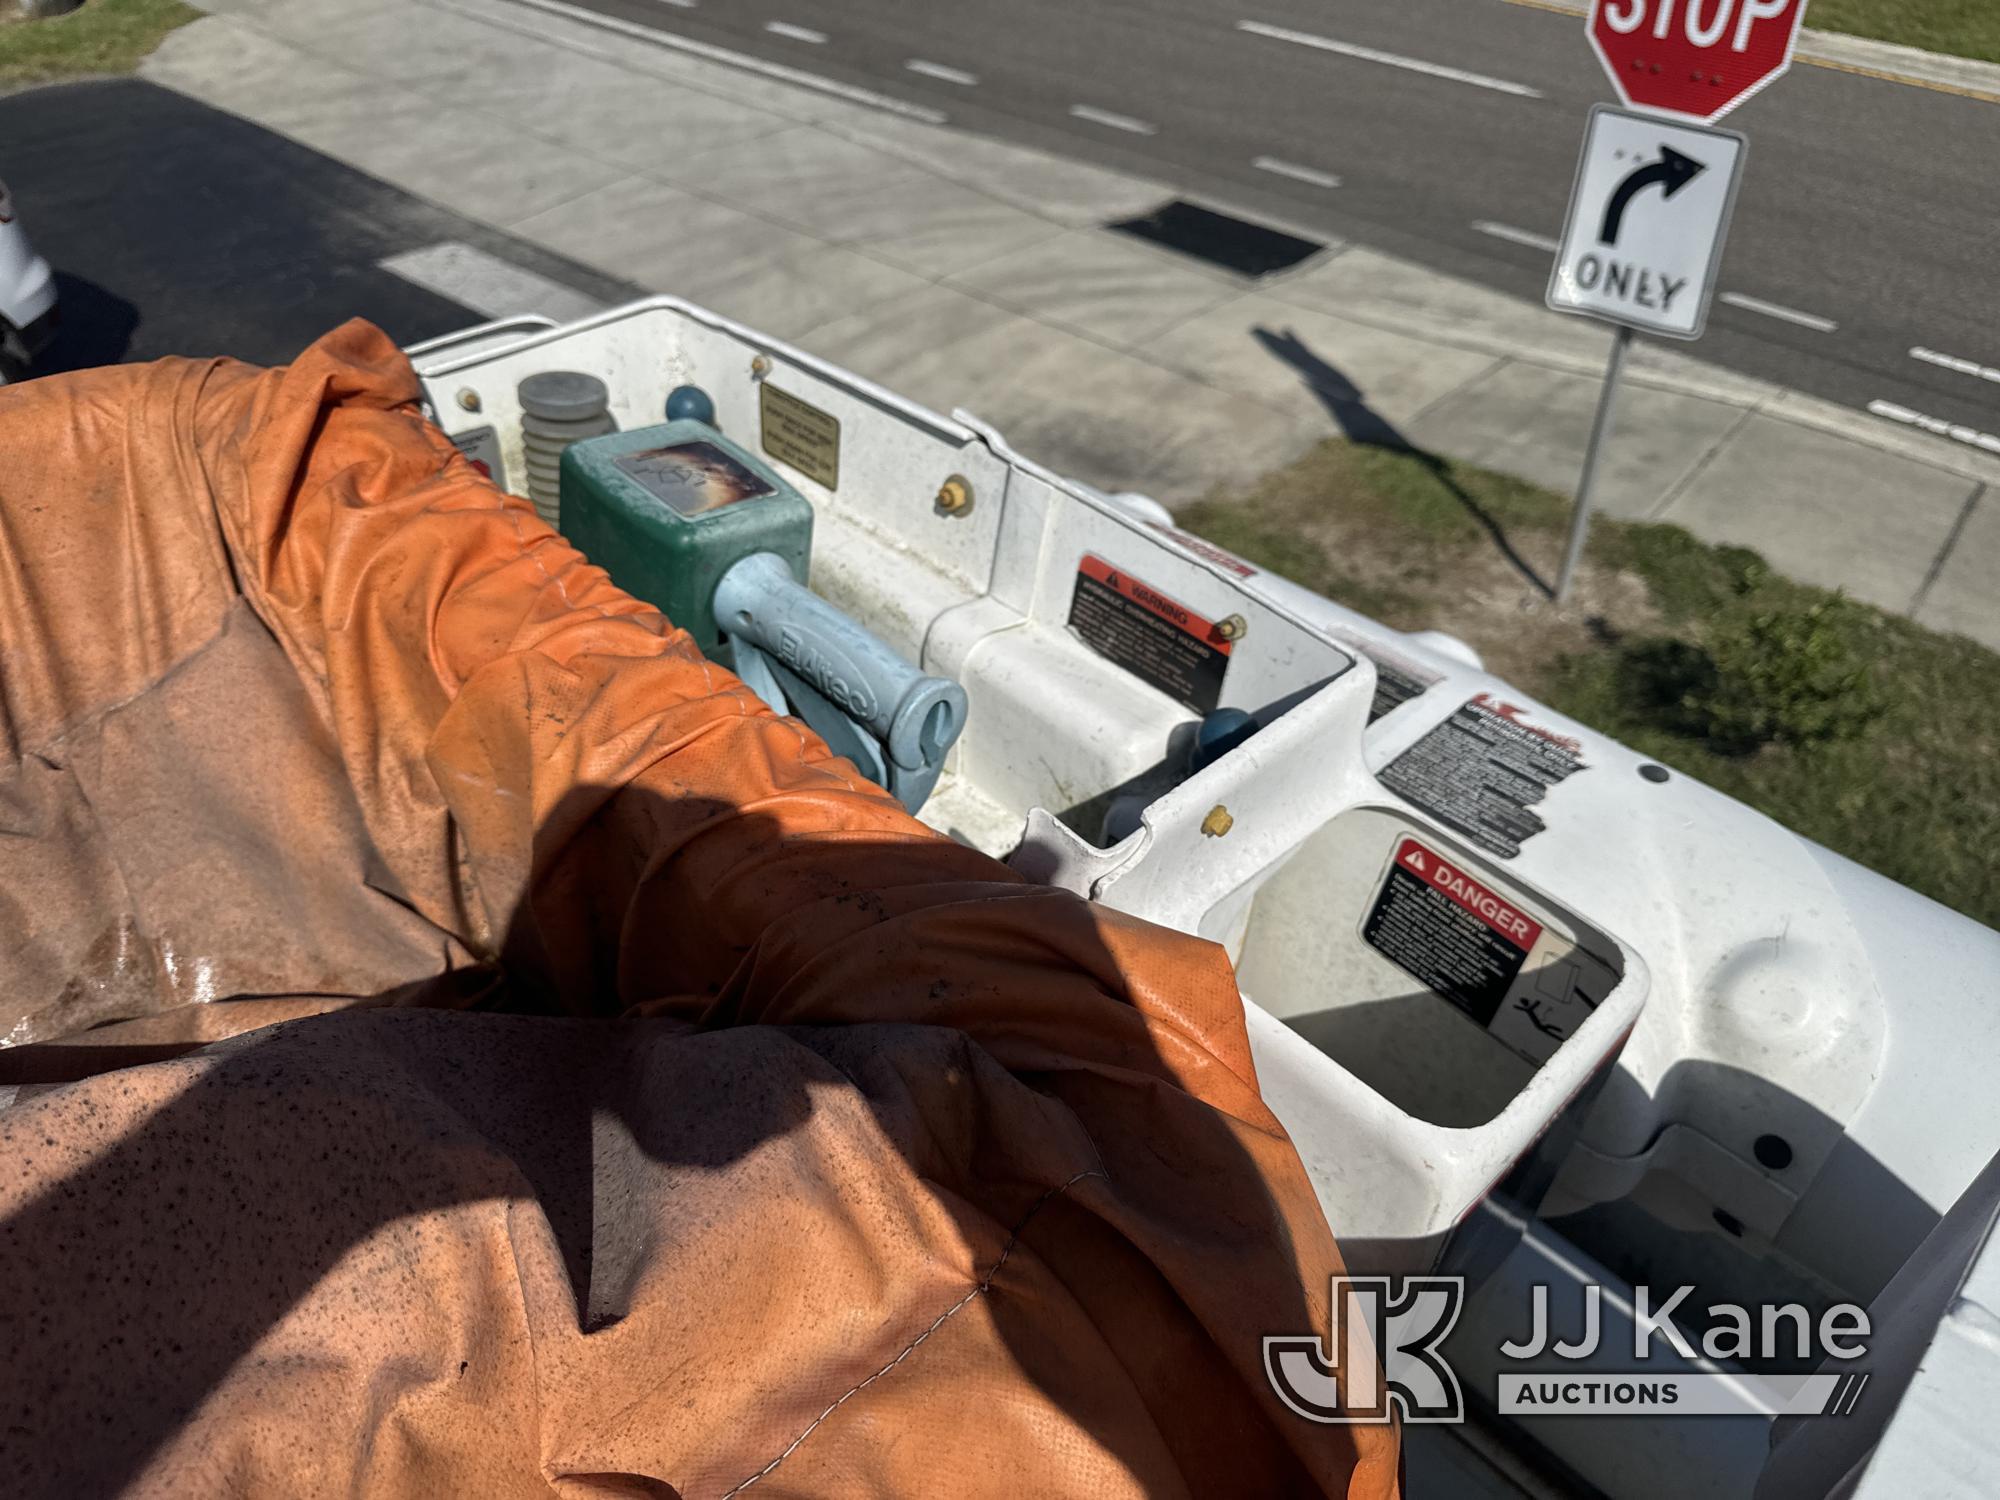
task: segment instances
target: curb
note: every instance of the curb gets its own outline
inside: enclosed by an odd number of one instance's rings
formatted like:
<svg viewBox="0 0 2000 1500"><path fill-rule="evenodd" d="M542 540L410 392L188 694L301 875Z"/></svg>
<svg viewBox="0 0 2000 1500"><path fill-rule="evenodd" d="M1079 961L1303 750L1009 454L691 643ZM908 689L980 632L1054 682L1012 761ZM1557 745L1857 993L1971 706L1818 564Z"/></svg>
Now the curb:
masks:
<svg viewBox="0 0 2000 1500"><path fill-rule="evenodd" d="M1799 57L1813 65L2000 104L2000 64L1930 52L1906 46L1840 33L1821 32L1806 28L1802 33Z"/></svg>
<svg viewBox="0 0 2000 1500"><path fill-rule="evenodd" d="M2000 459L1790 388L1734 373L1677 350L1659 350L1668 367L1634 368L1628 377L1638 387L1710 401L1835 436L1929 469L2000 488ZM655 30L602 16L560 0L414 0L419 4L662 77L642 60L647 52L679 58L676 71L690 66L734 73L736 58L725 49L679 47ZM871 91L843 87L818 91L772 76L771 87L794 94L793 108L774 107L806 124L938 170L927 152L913 149L913 137L952 136L951 130L911 116L900 99L885 109ZM1578 376L1600 376L1603 363L1564 346L1525 345L1518 339L1461 327L1443 327L1422 318L1386 319L1350 311L1345 317L1426 344L1514 360ZM1091 173L1107 182L1127 183L1150 198L1173 193L1173 186L1093 166ZM227 0L196 0L219 18L255 22L256 7L245 10ZM992 193L976 171L939 173L969 189L1012 202L1009 193ZM1549 8L1576 5L1579 0L1511 0ZM1060 165L1065 159L1025 148L1009 148ZM880 119L892 132L882 138L863 120ZM1123 351L1142 362L1156 363L1142 348ZM592 43L614 39L628 46L605 49ZM1265 288L1283 298L1279 286Z"/></svg>
<svg viewBox="0 0 2000 1500"><path fill-rule="evenodd" d="M1633 368L1626 378L1639 387L1711 401L1851 441L1902 460L1979 483L2000 486L2000 456L1990 456L1914 430L1897 427L1879 417L1789 388L1732 372L1677 350L1665 350L1676 364L1695 368ZM558 0L418 0L470 18L496 23L495 11L512 11L613 35L718 68L734 68L737 57L727 49L685 44L683 39ZM1348 314L1355 321L1437 345L1518 360L1578 375L1601 375L1600 361L1580 359L1570 350L1525 348L1508 339L1408 323L1393 325ZM911 118L905 102L856 97L872 91L803 89L877 114L911 129L949 131L951 127ZM1582 0L1508 0L1547 9L1588 11ZM1925 57L1931 55L1841 36L1840 43ZM814 122L818 127L854 140L858 137L830 122ZM1104 168L1093 168L1107 177L1122 177L1138 186L1142 180ZM981 192L985 190L971 176L952 179ZM1988 70L2000 80L2000 65L1967 64ZM896 152L890 146L862 135L863 142ZM1148 184L1165 194L1175 190L1168 184ZM1145 351L1126 351L1150 363ZM799 87L790 80L776 80L782 86ZM1232 205L1205 198L1221 209ZM535 34L533 26L514 28ZM549 37L553 45L572 45Z"/></svg>

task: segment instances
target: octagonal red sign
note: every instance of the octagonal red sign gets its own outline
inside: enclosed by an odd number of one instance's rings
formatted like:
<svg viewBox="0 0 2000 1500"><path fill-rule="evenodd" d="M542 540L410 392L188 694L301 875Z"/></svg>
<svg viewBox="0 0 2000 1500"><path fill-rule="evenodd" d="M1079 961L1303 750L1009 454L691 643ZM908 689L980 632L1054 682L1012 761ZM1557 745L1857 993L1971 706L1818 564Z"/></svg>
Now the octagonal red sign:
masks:
<svg viewBox="0 0 2000 1500"><path fill-rule="evenodd" d="M1787 70L1807 0L1592 0L1588 29L1591 43L1626 105L1708 123L1719 118Z"/></svg>

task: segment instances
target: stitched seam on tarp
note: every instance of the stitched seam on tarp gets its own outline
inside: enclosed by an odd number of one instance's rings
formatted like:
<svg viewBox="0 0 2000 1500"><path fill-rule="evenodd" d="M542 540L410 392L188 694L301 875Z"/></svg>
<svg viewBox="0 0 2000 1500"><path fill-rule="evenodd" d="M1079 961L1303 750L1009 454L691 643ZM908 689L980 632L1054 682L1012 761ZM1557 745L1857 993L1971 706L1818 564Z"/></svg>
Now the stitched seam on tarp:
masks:
<svg viewBox="0 0 2000 1500"><path fill-rule="evenodd" d="M723 1493L719 1500L729 1500L773 1472L846 1402L892 1371L958 1312L979 1296L987 1291L1013 1252L1027 1226L1046 1204L1084 1178L1107 1176L1101 1169L1086 1169L1045 1192L1030 1209L1010 1235L998 1258L980 1282L938 1317L887 1363L836 1399L766 1466Z"/></svg>

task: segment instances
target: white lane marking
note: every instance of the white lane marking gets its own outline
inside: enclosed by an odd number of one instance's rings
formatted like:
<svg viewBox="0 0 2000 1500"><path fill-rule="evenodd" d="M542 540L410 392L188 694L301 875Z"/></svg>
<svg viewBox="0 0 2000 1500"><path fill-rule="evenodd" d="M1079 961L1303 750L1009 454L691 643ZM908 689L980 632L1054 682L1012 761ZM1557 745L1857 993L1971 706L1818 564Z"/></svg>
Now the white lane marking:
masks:
<svg viewBox="0 0 2000 1500"><path fill-rule="evenodd" d="M767 33L813 45L824 45L828 40L828 34L782 21L768 21L763 28Z"/></svg>
<svg viewBox="0 0 2000 1500"><path fill-rule="evenodd" d="M1882 400L1871 401L1867 409L1871 414L1995 453L2000 453L2000 436L1952 423Z"/></svg>
<svg viewBox="0 0 2000 1500"><path fill-rule="evenodd" d="M1559 241L1554 238L1493 221L1473 221L1471 227L1476 231L1501 240L1554 254L1560 247Z"/></svg>
<svg viewBox="0 0 2000 1500"><path fill-rule="evenodd" d="M1718 294L1719 300L1732 306L1825 333L1835 332L1839 325L1833 320L1739 293L1723 292ZM1560 248L1560 242L1553 238L1494 221L1473 221L1471 227L1476 231L1498 239L1548 253L1556 253Z"/></svg>
<svg viewBox="0 0 2000 1500"><path fill-rule="evenodd" d="M1237 22L1237 30L1250 34L1331 52L1358 59L1380 63L1444 79L1524 98L1539 99L1545 97L1541 91L1528 86L1423 60L1338 41L1308 33L1248 20Z"/></svg>
<svg viewBox="0 0 2000 1500"><path fill-rule="evenodd" d="M944 125L950 118L945 113L745 53L688 38L557 0L512 0L516 4L566 18L596 29L612 32L661 47L727 64L744 71L779 80L927 124ZM437 0L446 9L455 9L450 0Z"/></svg>
<svg viewBox="0 0 2000 1500"><path fill-rule="evenodd" d="M697 8L697 0L654 0L654 2L678 8L691 10Z"/></svg>
<svg viewBox="0 0 2000 1500"><path fill-rule="evenodd" d="M1737 308L1788 322L1820 332L1829 333L1836 331L1839 325L1833 320L1734 292L1720 292L1718 296L1719 300Z"/></svg>
<svg viewBox="0 0 2000 1500"><path fill-rule="evenodd" d="M1151 123L1128 116L1081 104L1070 106L1069 113L1072 117L1130 133L1149 135L1157 133L1158 127Z"/></svg>
<svg viewBox="0 0 2000 1500"><path fill-rule="evenodd" d="M926 77L967 87L977 86L979 80L975 74L919 59L911 59L905 63L906 70Z"/></svg>
<svg viewBox="0 0 2000 1500"><path fill-rule="evenodd" d="M572 288L462 242L447 241L384 258L377 265L403 279L494 319L525 313L542 314L566 323L600 311L604 304Z"/></svg>
<svg viewBox="0 0 2000 1500"><path fill-rule="evenodd" d="M1945 354L1919 346L1908 351L1911 358L1991 382L2000 383L2000 369L1981 365L1971 360Z"/></svg>
<svg viewBox="0 0 2000 1500"><path fill-rule="evenodd" d="M1332 189L1341 187L1341 179L1333 174L1268 156L1259 156L1251 162L1254 168L1323 188Z"/></svg>

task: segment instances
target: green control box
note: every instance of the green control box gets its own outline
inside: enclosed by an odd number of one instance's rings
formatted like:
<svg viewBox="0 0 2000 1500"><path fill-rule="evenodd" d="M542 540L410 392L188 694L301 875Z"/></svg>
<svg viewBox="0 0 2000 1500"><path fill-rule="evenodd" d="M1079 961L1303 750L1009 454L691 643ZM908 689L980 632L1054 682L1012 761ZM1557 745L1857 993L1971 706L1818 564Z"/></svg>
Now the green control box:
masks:
<svg viewBox="0 0 2000 1500"><path fill-rule="evenodd" d="M577 442L564 451L560 465L560 528L565 537L627 592L659 608L712 658L722 644L712 608L715 589L728 568L748 555L769 551L784 560L797 582L806 582L813 527L812 506L762 462L702 421L682 420Z"/></svg>

